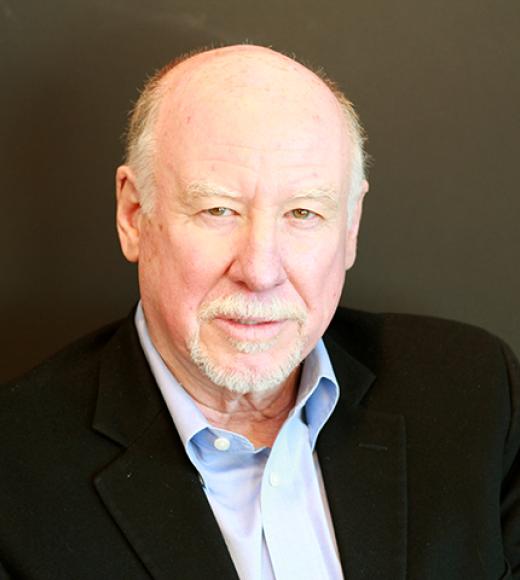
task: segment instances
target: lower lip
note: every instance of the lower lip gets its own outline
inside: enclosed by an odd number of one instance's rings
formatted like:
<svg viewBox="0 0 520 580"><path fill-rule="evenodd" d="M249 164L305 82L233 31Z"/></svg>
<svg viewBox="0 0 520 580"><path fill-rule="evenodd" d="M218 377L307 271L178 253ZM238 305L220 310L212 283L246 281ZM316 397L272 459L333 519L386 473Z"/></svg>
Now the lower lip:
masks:
<svg viewBox="0 0 520 580"><path fill-rule="evenodd" d="M236 340L249 341L267 341L275 339L281 331L284 325L288 322L287 320L264 322L258 324L250 325L242 324L236 320L220 318L216 318L212 321L228 335Z"/></svg>

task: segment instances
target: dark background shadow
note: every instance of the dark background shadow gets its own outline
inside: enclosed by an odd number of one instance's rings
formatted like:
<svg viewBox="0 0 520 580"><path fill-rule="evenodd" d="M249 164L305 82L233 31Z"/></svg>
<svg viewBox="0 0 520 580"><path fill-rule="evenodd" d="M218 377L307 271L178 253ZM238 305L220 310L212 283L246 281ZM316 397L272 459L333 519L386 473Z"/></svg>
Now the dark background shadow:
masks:
<svg viewBox="0 0 520 580"><path fill-rule="evenodd" d="M2 326L0 380L16 375L77 336L126 313L137 299L135 270L121 258L114 228L113 173L121 158L126 113L145 77L177 54L202 45L219 45L246 41L270 45L315 66L320 65L335 78L357 106L370 137L368 149L374 159L356 268L349 274L343 302L354 307L378 311L405 311L454 318L478 324L507 339L519 353L520 239L519 153L520 123L520 3L515 0L477 0L334 2L169 0L142 2L135 0L45 0L0 0L0 127L0 189L2 197L0 319Z"/></svg>

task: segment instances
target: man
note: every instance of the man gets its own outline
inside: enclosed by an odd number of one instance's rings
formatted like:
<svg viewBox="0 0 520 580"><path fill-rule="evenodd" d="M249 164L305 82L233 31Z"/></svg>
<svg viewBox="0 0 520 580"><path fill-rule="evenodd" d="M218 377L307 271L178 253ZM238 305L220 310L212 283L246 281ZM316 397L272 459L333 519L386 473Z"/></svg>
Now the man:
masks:
<svg viewBox="0 0 520 580"><path fill-rule="evenodd" d="M362 132L351 104L332 84L290 59L260 46L233 46L196 54L161 71L144 89L130 121L127 162L117 170L117 225L124 256L138 265L141 300L134 315L81 340L1 391L0 557L5 578L130 579L151 578L338 579L494 579L520 577L520 531L517 451L520 443L518 364L505 346L487 333L464 325L411 316L377 315L339 310L334 319L346 272L354 263L363 196L369 188L363 174Z"/></svg>

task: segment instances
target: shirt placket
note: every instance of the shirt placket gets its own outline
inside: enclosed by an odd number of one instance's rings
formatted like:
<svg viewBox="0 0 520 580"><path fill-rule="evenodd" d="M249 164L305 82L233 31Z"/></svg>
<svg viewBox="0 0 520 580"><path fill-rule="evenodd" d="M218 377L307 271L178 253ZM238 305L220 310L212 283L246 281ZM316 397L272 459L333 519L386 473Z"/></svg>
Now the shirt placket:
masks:
<svg viewBox="0 0 520 580"><path fill-rule="evenodd" d="M296 577L300 580L322 578L324 570L321 555L309 525L309 519L302 512L301 489L297 488L296 469L301 457L301 453L310 452L307 426L297 417L293 417L280 434L267 462L262 482L261 493L261 510L264 536L275 578L279 580L292 580Z"/></svg>

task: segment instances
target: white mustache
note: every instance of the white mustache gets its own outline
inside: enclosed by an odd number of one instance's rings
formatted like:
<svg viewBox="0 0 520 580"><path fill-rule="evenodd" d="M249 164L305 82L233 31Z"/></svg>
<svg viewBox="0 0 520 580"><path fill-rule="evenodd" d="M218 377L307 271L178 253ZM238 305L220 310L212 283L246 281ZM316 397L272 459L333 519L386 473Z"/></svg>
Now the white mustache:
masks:
<svg viewBox="0 0 520 580"><path fill-rule="evenodd" d="M264 321L291 320L295 320L303 324L307 318L307 313L301 306L282 299L275 298L265 301L247 298L241 294L233 294L221 298L217 298L202 305L199 312L199 317L203 320L208 320L218 317L226 317L236 319L254 319Z"/></svg>

